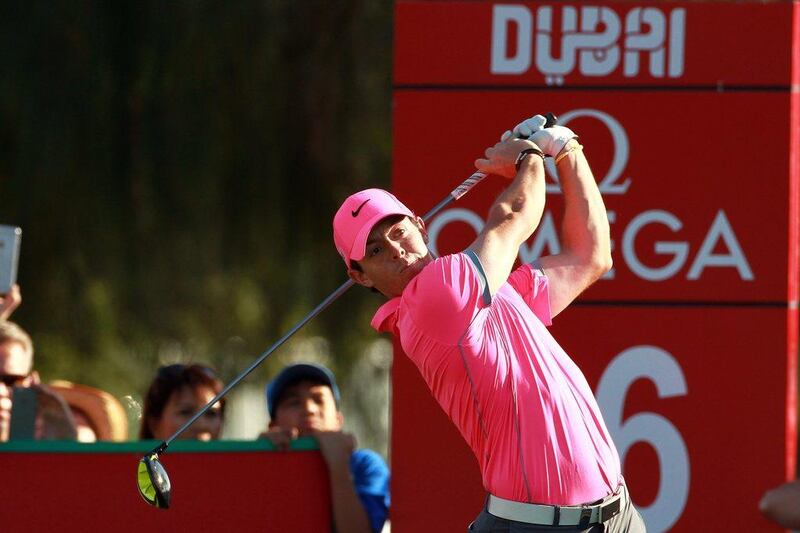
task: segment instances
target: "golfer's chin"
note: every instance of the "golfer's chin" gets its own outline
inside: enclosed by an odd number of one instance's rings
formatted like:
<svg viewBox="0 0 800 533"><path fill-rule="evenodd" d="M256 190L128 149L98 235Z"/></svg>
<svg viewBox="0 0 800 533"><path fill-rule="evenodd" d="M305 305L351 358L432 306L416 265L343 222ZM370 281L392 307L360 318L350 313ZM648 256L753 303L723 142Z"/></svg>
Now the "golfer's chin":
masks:
<svg viewBox="0 0 800 533"><path fill-rule="evenodd" d="M390 298L400 296L408 285L424 268L430 261L425 260L425 258L423 258L401 269L396 275L396 277L390 287L388 287L384 290L379 290L385 295Z"/></svg>
<svg viewBox="0 0 800 533"><path fill-rule="evenodd" d="M418 261L410 265L405 268L400 272L401 286L400 293L404 290L409 283L421 272L427 263L426 261L422 260L418 260Z"/></svg>
<svg viewBox="0 0 800 533"><path fill-rule="evenodd" d="M378 288L379 292L389 299L401 296L406 287L410 282L413 278L413 276L408 279L402 279L401 282L393 283L390 287Z"/></svg>

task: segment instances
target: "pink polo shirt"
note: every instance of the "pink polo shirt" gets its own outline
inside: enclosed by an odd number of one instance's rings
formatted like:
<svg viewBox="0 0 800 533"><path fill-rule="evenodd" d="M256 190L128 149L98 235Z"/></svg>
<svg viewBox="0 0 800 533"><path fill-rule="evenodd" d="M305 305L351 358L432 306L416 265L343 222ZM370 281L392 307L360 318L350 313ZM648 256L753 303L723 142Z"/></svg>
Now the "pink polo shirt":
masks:
<svg viewBox="0 0 800 533"><path fill-rule="evenodd" d="M619 457L592 392L581 371L544 327L551 324L547 277L527 264L517 268L494 296L490 295L480 262L471 251L435 259L412 280L401 295L380 307L372 321L373 328L398 335L404 350L418 368L436 400L452 420L478 459L485 489L496 496L517 501L564 505L593 502L613 492L621 481Z"/></svg>

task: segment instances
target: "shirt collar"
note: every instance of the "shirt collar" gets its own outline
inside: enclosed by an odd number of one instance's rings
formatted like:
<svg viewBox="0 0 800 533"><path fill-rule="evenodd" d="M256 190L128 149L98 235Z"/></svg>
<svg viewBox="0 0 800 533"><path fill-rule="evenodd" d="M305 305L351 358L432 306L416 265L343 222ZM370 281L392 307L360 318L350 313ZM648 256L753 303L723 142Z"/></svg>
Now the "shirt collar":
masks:
<svg viewBox="0 0 800 533"><path fill-rule="evenodd" d="M376 330L380 332L392 332L394 331L397 318L397 312L399 308L401 298L399 296L391 299L379 307L372 319L371 326Z"/></svg>

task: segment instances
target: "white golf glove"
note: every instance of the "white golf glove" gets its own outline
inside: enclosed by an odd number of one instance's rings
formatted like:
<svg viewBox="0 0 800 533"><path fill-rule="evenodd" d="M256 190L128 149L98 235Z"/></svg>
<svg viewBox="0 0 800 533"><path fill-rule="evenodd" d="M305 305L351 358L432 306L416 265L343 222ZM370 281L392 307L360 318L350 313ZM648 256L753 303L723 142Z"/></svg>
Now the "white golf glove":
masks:
<svg viewBox="0 0 800 533"><path fill-rule="evenodd" d="M570 140L577 138L577 135L570 129L563 126L555 125L548 128L541 129L533 133L528 139L536 144L547 156L556 157Z"/></svg>
<svg viewBox="0 0 800 533"><path fill-rule="evenodd" d="M554 157L560 152L569 141L577 136L571 129L562 126L556 125L546 128L544 127L547 121L545 117L541 115L537 115L521 122L510 131L506 131L501 137L501 143L512 137L532 140L547 155Z"/></svg>
<svg viewBox="0 0 800 533"><path fill-rule="evenodd" d="M532 134L544 128L547 120L543 115L536 115L517 124L512 131L506 131L501 137L501 142L505 141L512 136L516 138L525 139L529 139Z"/></svg>

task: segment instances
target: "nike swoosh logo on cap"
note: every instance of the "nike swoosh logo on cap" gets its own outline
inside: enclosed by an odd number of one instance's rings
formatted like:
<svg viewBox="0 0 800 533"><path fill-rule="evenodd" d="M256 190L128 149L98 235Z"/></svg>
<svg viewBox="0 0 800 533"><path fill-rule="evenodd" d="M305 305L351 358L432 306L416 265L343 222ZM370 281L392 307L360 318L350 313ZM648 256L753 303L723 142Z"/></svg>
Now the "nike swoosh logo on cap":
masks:
<svg viewBox="0 0 800 533"><path fill-rule="evenodd" d="M367 199L361 204L360 205L356 210L352 211L351 212L351 213L354 218L357 217L361 210L367 202L368 202L372 199Z"/></svg>

